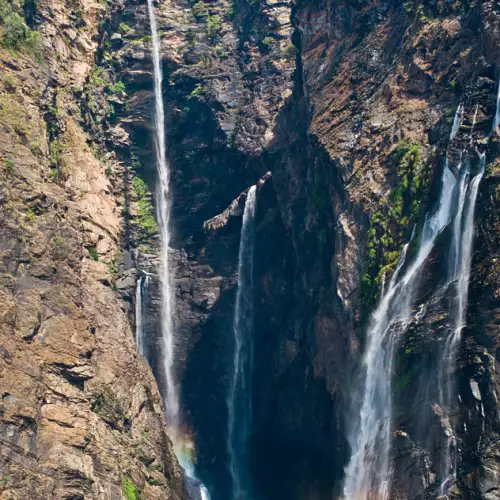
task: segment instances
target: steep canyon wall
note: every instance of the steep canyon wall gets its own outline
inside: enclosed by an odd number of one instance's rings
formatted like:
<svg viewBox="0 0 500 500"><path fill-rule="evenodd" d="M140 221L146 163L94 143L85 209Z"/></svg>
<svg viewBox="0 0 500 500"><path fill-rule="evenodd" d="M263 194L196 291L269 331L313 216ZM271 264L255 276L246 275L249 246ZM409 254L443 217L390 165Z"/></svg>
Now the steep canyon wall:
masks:
<svg viewBox="0 0 500 500"><path fill-rule="evenodd" d="M230 387L239 239L247 189L256 183L253 415L250 464L256 499L338 499L350 452L347 435L355 410L357 372L365 344L366 326L384 281L390 278L404 243L436 202L453 118L460 102L465 108L457 145L449 147L450 164L457 165L477 110L472 149L487 150L487 169L479 194L467 324L456 363L460 402L451 422L444 422L432 394L425 400L420 389L439 363L438 339L449 323L445 297L431 296L442 280L450 231L444 231L422 276L412 329L397 353L392 391L396 413L393 438L394 487L390 499L436 498L436 469L448 426L454 427L459 445L459 466L453 499L494 499L500 494L498 395L498 294L499 287L498 134L489 138L495 113L499 76L500 8L496 1L282 1L218 0L203 2L172 1L155 3L163 56L167 148L172 167L173 213L171 258L175 268L177 361L175 371L181 385L183 421L197 448L197 470L215 500L232 500L226 441L228 411L225 398ZM2 374L0 490L6 498L120 498L128 481L146 498L184 498L181 476L166 436L158 389L149 369L133 345L135 284L143 272L152 273L144 325L147 358L162 391L158 231L154 216L156 174L152 133L154 105L150 31L145 0L110 0L106 2L36 0L36 11L22 14L41 38L41 61L26 48L2 48L0 101L2 157L0 196L2 269L0 344ZM428 303L425 316L416 314Z"/></svg>

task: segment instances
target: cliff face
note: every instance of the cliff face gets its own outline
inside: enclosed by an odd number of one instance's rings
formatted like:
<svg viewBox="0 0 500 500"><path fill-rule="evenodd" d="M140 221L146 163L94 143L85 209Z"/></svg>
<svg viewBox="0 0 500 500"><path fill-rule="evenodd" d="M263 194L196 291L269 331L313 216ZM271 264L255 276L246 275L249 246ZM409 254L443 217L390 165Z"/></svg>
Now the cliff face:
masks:
<svg viewBox="0 0 500 500"><path fill-rule="evenodd" d="M298 6L295 19L301 42L304 90L310 112L309 131L327 151L339 179L336 192L345 199L333 205L338 242L332 263L333 289L343 306L340 327L329 329L330 339L316 344L324 360L330 346L330 363L325 372L341 382L334 394L346 401L356 399L348 378L342 382L342 366L350 370L358 356L349 357L339 338L353 331L351 350L365 338L367 312L372 309L383 281L391 276L402 242L408 241L413 227L435 203L454 113L460 101L465 107L461 146L464 150L477 105L474 147L487 143L495 112L498 73L495 41L498 31L498 7L488 2L448 5L438 2L416 3L382 2L376 5L361 1L352 5L323 3ZM498 434L495 364L494 297L496 285L480 278L493 245L480 236L486 230L494 234L495 198L498 147L495 137L487 150L487 176L481 188L477 224L479 230L473 262L469 315L457 366L457 382L461 404L450 424L456 431L459 452L458 485L451 491L456 498L493 498L497 496L498 463L492 456ZM445 421L436 407L436 387L432 387L433 374L443 362L439 348L441 336L453 318L446 318L446 299L441 299L403 341L397 356L393 387L397 415L394 427L394 487L391 498L422 498L437 494L436 476L450 423ZM411 210L395 213L395 188L407 182L401 172L402 159L411 151L412 144L424 188L407 202ZM429 302L431 291L443 283L447 255L436 251L433 266L425 270L417 305ZM447 150L450 164L458 164L462 153L457 145ZM341 405L339 416L349 429L350 405ZM485 307L478 322L477 300ZM443 249L450 233L442 235Z"/></svg>
<svg viewBox="0 0 500 500"><path fill-rule="evenodd" d="M181 474L167 435L160 396L148 365L137 354L127 316L127 306L116 292L116 273L124 247L123 194L115 195L109 177L125 168L113 153L105 155L81 114L83 88L99 98L99 90L88 90L88 83L97 73L94 56L98 48L99 26L106 17L106 6L88 1L72 3L47 1L31 2L26 18L33 31L22 22L23 11L15 3L1 2L3 46L0 50L0 162L0 282L0 388L0 497L13 499L42 498L139 498L185 499ZM12 46L5 41L16 22L21 27Z"/></svg>
<svg viewBox="0 0 500 500"><path fill-rule="evenodd" d="M496 47L500 34L500 9L495 1L340 1L260 2L219 0L194 3L174 0L155 4L162 43L168 146L172 172L174 242L170 253L175 266L177 376L181 384L183 419L198 449L197 471L216 500L230 499L230 477L227 466L227 397L234 344L233 323L239 236L247 188L257 183L253 421L249 462L256 498L328 499L339 496L350 451L347 436L355 411L357 374L366 339L366 326L383 284L393 272L403 245L435 204L455 110L461 102L465 111L457 145L448 149L450 165L459 163L461 147L487 149L487 169L479 194L467 325L455 367L460 400L450 422L442 418L432 390L420 398L440 362L438 342L448 323L446 297L429 296L442 282L449 231L443 233L435 255L423 273L417 304L429 302L428 312L402 341L393 376L395 416L393 440L394 499L436 498L439 455L451 428L456 436L459 459L453 498L490 499L498 497L498 289L498 138L489 139L496 103L499 63ZM60 3L38 0L24 14L29 25L40 33L44 62L38 62L31 46L1 51L0 138L3 161L0 190L2 271L0 341L2 360L1 453L2 494L7 498L118 498L128 486L142 492L142 498L183 498L180 473L166 436L158 390L145 361L139 357L133 343L135 281L144 272L153 273L146 313L147 357L161 387L162 373L159 319L158 242L154 211L155 171L152 120L154 102L147 5L142 1Z"/></svg>
<svg viewBox="0 0 500 500"><path fill-rule="evenodd" d="M219 4L208 3L206 16L221 15L220 37L212 45L226 47L223 57L216 51L196 60L209 22L195 10L183 30L198 43L180 45L181 61L168 61L171 79L166 94L172 104L170 142L176 178L174 191L192 193L187 211L183 194L175 203L179 244L185 252L179 289L180 315L187 361L183 369L185 406L197 435L202 477L224 498L228 480L224 452L224 404L232 345L231 331L235 288L235 269L242 202L237 193L268 171L272 172L259 186L256 242L257 304L255 332L253 468L258 498L329 498L339 494L349 452L347 433L353 410L351 403L369 315L377 301L384 275L389 280L403 244L436 203L453 117L460 101L465 107L462 134L465 142L477 106L474 147L486 144L495 111L497 87L497 56L494 49L499 16L495 3L391 2L301 2L273 19L248 12L248 4L235 3L229 20ZM476 239L468 324L457 365L461 408L451 424L442 419L431 395L425 404L416 391L429 384L432 376L417 377L424 368L433 373L439 364L439 320L446 308L442 301L416 330L429 339L418 347L402 344L401 350L412 349L412 356L398 358L393 385L397 414L394 430L394 498L413 498L436 494L438 462L450 425L457 429L460 454L457 486L452 493L461 498L494 498L497 467L493 449L497 438L494 305L495 284L480 277L493 272L486 256L495 247L491 236ZM477 231L494 235L497 146L495 137L487 149L488 171L480 192ZM433 267L425 270L418 305L439 285L446 255L436 253ZM419 186L398 212L392 191L406 180L401 165L409 165ZM198 170L209 161L213 168L191 182L188 174L192 160ZM238 110L237 126L227 128L232 106ZM265 101L272 120L263 120L258 104ZM460 149L449 148L450 163L458 164ZM232 94L217 80L223 77L234 84ZM277 94L284 96L283 104L273 107ZM226 49L236 31L239 43ZM292 27L275 22L289 17ZM273 95L262 93L262 79ZM260 4L260 11L267 15L270 5ZM262 139L249 141L248 130ZM167 28L165 39L179 27ZM243 68L243 76L236 76L235 68Z"/></svg>

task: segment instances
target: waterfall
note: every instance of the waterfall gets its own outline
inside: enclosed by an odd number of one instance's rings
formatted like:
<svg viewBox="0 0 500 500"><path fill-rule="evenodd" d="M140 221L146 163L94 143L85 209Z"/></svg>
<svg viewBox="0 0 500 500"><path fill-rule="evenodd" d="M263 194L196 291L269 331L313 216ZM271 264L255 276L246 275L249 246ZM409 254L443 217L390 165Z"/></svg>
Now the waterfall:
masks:
<svg viewBox="0 0 500 500"><path fill-rule="evenodd" d="M201 485L200 488L200 500L210 500L210 496L208 491L206 487L203 485Z"/></svg>
<svg viewBox="0 0 500 500"><path fill-rule="evenodd" d="M402 274L408 247L404 247L396 270L370 320L367 335L367 346L362 362L362 396L358 419L352 427L349 437L351 456L345 471L344 496L345 500L385 500L389 499L392 473L389 461L391 439L392 411L391 378L393 368L394 352L400 338L409 323L422 269L434 246L437 236L450 223L456 181L446 161L443 170L439 207L434 215L426 217L415 258ZM458 132L461 123L462 107L458 107L450 137L450 141Z"/></svg>
<svg viewBox="0 0 500 500"><path fill-rule="evenodd" d="M468 298L468 292L472 254L474 230L474 217L476 204L480 183L484 175L486 164L486 155L483 151L480 156L480 168L478 173L472 180L469 186L468 193L469 193L467 209L465 211L463 227L461 234L461 250L460 257L457 261L457 267L456 276L458 280L458 307L459 313L455 319L456 323L454 329L456 340L459 340L460 332L465 325L466 321L466 313Z"/></svg>
<svg viewBox="0 0 500 500"><path fill-rule="evenodd" d="M144 326L144 311L150 278L149 275L139 277L136 284L135 303L136 334L135 338L138 350L142 356L146 356L146 350Z"/></svg>
<svg viewBox="0 0 500 500"><path fill-rule="evenodd" d="M179 401L177 388L173 373L174 348L173 329L173 300L172 279L168 253L170 242L170 210L171 206L169 181L170 177L169 166L166 156L165 123L162 93L162 74L160 50L160 44L153 4L153 0L148 0L148 9L150 20L152 40L152 50L154 70L155 116L155 146L158 175L157 197L156 201L161 241L161 262L160 271L161 293L161 327L163 343L163 365L166 388L165 403L168 422L171 432L175 434L179 426Z"/></svg>
<svg viewBox="0 0 500 500"><path fill-rule="evenodd" d="M253 307L253 270L254 248L254 222L256 206L256 186L252 186L248 192L244 212L240 239L238 269L238 281L233 328L235 344L233 358L233 371L227 400L228 406L228 430L227 445L229 457L229 464L232 481L232 500L246 500L248 493L245 487L243 464L247 454L247 439L251 424L251 393L252 359Z"/></svg>
<svg viewBox="0 0 500 500"><path fill-rule="evenodd" d="M186 484L193 498L209 498L208 490L195 478L192 452L193 446L188 434L181 430L179 393L174 374L174 325L173 316L174 306L173 275L169 260L171 203L170 182L170 170L166 154L165 121L162 91L162 82L163 78L161 65L160 42L154 8L153 0L147 0L151 32L153 65L154 70L155 118L155 147L158 176L156 203L161 242L160 282L161 286L161 326L162 338L163 374L165 378L165 390L163 396L169 433L177 457L186 474Z"/></svg>
<svg viewBox="0 0 500 500"><path fill-rule="evenodd" d="M450 316L452 321L449 335L445 340L439 373L439 404L447 419L449 418L453 402L453 370L455 354L461 339L461 333L466 324L470 272L472 256L474 229L474 216L479 186L484 174L486 163L486 154L482 152L479 159L479 171L469 184L470 170L468 163L461 175L457 211L453 227L453 250L450 254L450 261L449 278L455 289ZM441 470L443 479L440 486L440 495L444 496L456 479L456 459L454 455L455 435L448 436L442 459Z"/></svg>
<svg viewBox="0 0 500 500"><path fill-rule="evenodd" d="M463 104L459 104L456 113L454 117L454 121L452 126L452 130L450 136L450 141L451 141L455 138L459 131L462 122L464 109Z"/></svg>
<svg viewBox="0 0 500 500"><path fill-rule="evenodd" d="M439 404L443 412L443 419L450 420L453 394L453 365L456 351L466 319L474 229L474 216L479 186L485 171L486 153L479 154L479 170L471 181L471 166L469 158L462 159L463 153L456 169L458 176L457 181L449 168L447 156L444 167L439 207L434 215L426 218L416 256L411 264L405 264L409 242L403 249L397 268L389 284L383 292L379 303L371 317L367 334L367 345L362 364L362 397L358 419L349 437L352 454L346 469L346 477L344 487L344 498L360 500L388 500L390 493L392 471L389 463L391 439L392 411L391 380L394 352L399 340L410 322L422 267L431 253L439 233L452 221L452 239L449 251L448 286L453 286L452 306L449 316L452 322L442 350L442 357L439 361L437 387ZM440 495L445 496L456 475L455 436L451 432L443 449L440 467ZM464 114L464 108L461 104L457 109L450 136L451 142L458 134ZM476 106L471 134L470 144L478 110ZM499 108L494 121L499 119Z"/></svg>
<svg viewBox="0 0 500 500"><path fill-rule="evenodd" d="M456 352L460 342L462 330L466 326L469 284L472 255L474 230L474 216L479 186L484 174L486 165L486 152L479 153L479 171L470 181L470 162L466 162L460 175L458 205L453 227L452 247L449 258L449 284L455 288L449 315L451 322L449 333L445 339L438 374L439 405L445 418L449 420L453 409L454 385L454 365ZM456 481L456 469L457 465L456 448L456 441L454 433L446 434L446 443L443 450L440 468L441 482L439 490L441 496L446 496L449 489ZM495 114L493 122L492 133L498 133L498 127L500 123L500 84L499 84ZM473 145L473 134L478 112L478 104L474 112L469 144Z"/></svg>
<svg viewBox="0 0 500 500"><path fill-rule="evenodd" d="M143 354L142 344L143 340L143 315L142 308L143 310L142 285L142 281L144 277L140 276L137 281L136 285L135 302L135 323L136 321L135 338L136 344L140 353Z"/></svg>
<svg viewBox="0 0 500 500"><path fill-rule="evenodd" d="M452 280L456 279L457 266L460 256L461 235L462 225L462 217L466 198L469 176L469 163L467 160L463 168L462 167L463 162L461 160L457 168L460 175L458 193L458 206L453 225L453 233L452 248L450 254L450 265L449 274Z"/></svg>
<svg viewBox="0 0 500 500"><path fill-rule="evenodd" d="M499 80L498 88L495 117L494 118L492 132L497 133L497 135L500 135L500 132L498 127L500 126L500 82Z"/></svg>

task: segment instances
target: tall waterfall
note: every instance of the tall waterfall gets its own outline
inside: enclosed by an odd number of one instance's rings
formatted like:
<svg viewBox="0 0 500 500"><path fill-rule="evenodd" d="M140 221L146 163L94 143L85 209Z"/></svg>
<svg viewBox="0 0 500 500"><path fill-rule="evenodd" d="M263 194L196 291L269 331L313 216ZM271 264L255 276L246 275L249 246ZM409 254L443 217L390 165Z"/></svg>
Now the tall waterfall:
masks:
<svg viewBox="0 0 500 500"><path fill-rule="evenodd" d="M474 226L474 216L479 186L484 174L486 163L486 155L483 151L480 155L478 172L470 181L470 163L466 162L462 169L459 186L458 205L453 226L453 236L452 249L450 256L449 280L455 291L450 312L451 323L450 332L445 340L439 373L439 404L448 419L452 410L454 393L453 386L454 361L457 349L461 339L461 333L466 324L469 282L473 246ZM440 487L440 493L443 497L456 479L455 439L454 434L447 436L447 442L444 449L441 467L442 481Z"/></svg>
<svg viewBox="0 0 500 500"><path fill-rule="evenodd" d="M367 347L362 363L362 399L357 422L352 427L349 438L352 454L345 471L344 500L388 500L390 492L392 471L389 462L391 439L392 411L391 376L393 370L394 354L398 341L409 323L422 269L434 246L437 237L451 220L456 180L445 161L439 205L435 214L426 217L416 255L412 263L407 266L405 271L401 274L407 254L407 247L403 249L398 267L371 317L367 333ZM462 116L462 106L457 111L449 140L456 136Z"/></svg>
<svg viewBox="0 0 500 500"><path fill-rule="evenodd" d="M455 318L455 325L453 338L455 343L459 340L461 331L466 322L466 314L471 263L474 231L474 216L479 186L484 174L486 165L486 154L483 152L480 156L480 169L476 176L473 178L468 187L468 199L464 213L462 227L460 231L461 243L459 246L460 252L456 263L455 276L458 281L457 286L457 298L459 314ZM458 239L459 234L453 235Z"/></svg>
<svg viewBox="0 0 500 500"><path fill-rule="evenodd" d="M170 211L171 207L170 190L170 173L166 155L165 124L162 91L162 74L160 50L160 43L154 9L153 0L148 0L148 9L150 20L152 40L152 50L154 70L155 114L155 147L158 176L157 197L156 201L161 241L161 259L160 276L162 300L161 315L161 326L163 342L163 365L166 387L165 402L168 421L171 431L175 435L179 426L179 397L173 373L174 348L173 315L173 300L172 279L168 253L170 242Z"/></svg>
<svg viewBox="0 0 500 500"><path fill-rule="evenodd" d="M138 277L136 285L135 302L136 338L136 342L138 349L142 356L146 356L146 350L144 326L144 308L147 295L150 278L148 275Z"/></svg>
<svg viewBox="0 0 500 500"><path fill-rule="evenodd" d="M147 0L150 23L152 42L152 52L154 73L155 113L155 145L158 180L156 202L161 241L161 261L160 272L161 294L161 318L163 369L165 380L165 393L163 394L170 437L174 446L174 451L185 471L186 477L186 485L193 500L209 498L208 491L195 477L192 453L193 445L188 436L184 435L181 429L179 394L173 368L175 351L173 314L174 308L174 299L172 270L169 261L171 200L170 185L170 170L166 154L165 121L162 91L162 73L160 47L160 42L154 8L153 0Z"/></svg>
<svg viewBox="0 0 500 500"><path fill-rule="evenodd" d="M251 389L252 365L253 301L254 222L256 206L256 186L252 186L248 192L244 212L240 240L238 270L238 283L233 327L235 344L233 359L233 372L228 395L228 434L227 443L229 458L229 464L232 481L232 500L245 500L248 496L245 483L244 463L247 453L247 439L251 424Z"/></svg>

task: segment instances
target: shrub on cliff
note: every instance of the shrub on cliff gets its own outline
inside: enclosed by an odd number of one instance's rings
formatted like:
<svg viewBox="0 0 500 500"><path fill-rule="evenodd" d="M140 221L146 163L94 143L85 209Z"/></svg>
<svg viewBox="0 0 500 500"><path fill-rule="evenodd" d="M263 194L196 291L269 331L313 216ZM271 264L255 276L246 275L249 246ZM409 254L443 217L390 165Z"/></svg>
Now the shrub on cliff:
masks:
<svg viewBox="0 0 500 500"><path fill-rule="evenodd" d="M30 29L27 25L24 19L19 13L15 11L13 6L9 4L6 0L0 0L0 21L2 25L2 44L7 48L14 51L24 51L34 56L37 60L41 60L41 52L40 37L39 33Z"/></svg>
<svg viewBox="0 0 500 500"><path fill-rule="evenodd" d="M202 1L198 1L192 8L192 13L195 18L199 21L204 20L208 17L209 13L207 5Z"/></svg>
<svg viewBox="0 0 500 500"><path fill-rule="evenodd" d="M275 40L271 37L267 36L261 41L261 51L264 52L269 52L272 48L274 41Z"/></svg>
<svg viewBox="0 0 500 500"><path fill-rule="evenodd" d="M12 12L12 7L8 0L0 0L0 22L4 23L5 18Z"/></svg>
<svg viewBox="0 0 500 500"><path fill-rule="evenodd" d="M289 61L293 61L295 59L297 51L296 52L296 48L292 43L288 43L282 50L282 57L285 59Z"/></svg>
<svg viewBox="0 0 500 500"><path fill-rule="evenodd" d="M401 140L386 159L395 171L397 175L390 193L388 197L380 199L378 208L372 214L368 237L365 269L361 285L361 297L364 305L368 310L375 305L383 281L388 273L392 273L396 267L399 259L399 255L405 240L409 235L407 230L419 221L420 206L429 182L429 165L424 162L422 147L419 143Z"/></svg>
<svg viewBox="0 0 500 500"><path fill-rule="evenodd" d="M19 14L12 12L5 17L4 21L3 42L6 47L16 50L21 48L28 36L28 28L23 19Z"/></svg>
<svg viewBox="0 0 500 500"><path fill-rule="evenodd" d="M153 214L154 212L153 207L150 200L149 189L145 182L140 177L136 176L132 182L132 191L138 203L138 212L135 218L135 221L138 227L145 236L148 237L152 236L157 233L158 230L155 218Z"/></svg>
<svg viewBox="0 0 500 500"><path fill-rule="evenodd" d="M219 36L220 33L222 29L222 21L220 16L218 15L212 15L214 16L209 16L207 22L207 33L210 38L214 39Z"/></svg>
<svg viewBox="0 0 500 500"><path fill-rule="evenodd" d="M127 25L126 23L122 22L121 24L120 22L119 28L118 30L121 35L125 35L131 31L132 31L132 28Z"/></svg>
<svg viewBox="0 0 500 500"><path fill-rule="evenodd" d="M130 477L126 476L123 478L122 485L122 489L126 500L139 500L140 498L140 494Z"/></svg>
<svg viewBox="0 0 500 500"><path fill-rule="evenodd" d="M9 172L13 171L14 167L14 160L13 162L12 158L7 158L4 163L5 170L8 172Z"/></svg>

